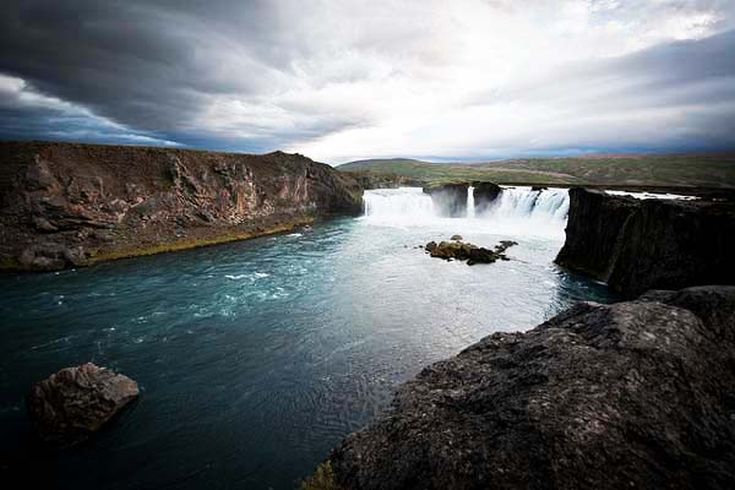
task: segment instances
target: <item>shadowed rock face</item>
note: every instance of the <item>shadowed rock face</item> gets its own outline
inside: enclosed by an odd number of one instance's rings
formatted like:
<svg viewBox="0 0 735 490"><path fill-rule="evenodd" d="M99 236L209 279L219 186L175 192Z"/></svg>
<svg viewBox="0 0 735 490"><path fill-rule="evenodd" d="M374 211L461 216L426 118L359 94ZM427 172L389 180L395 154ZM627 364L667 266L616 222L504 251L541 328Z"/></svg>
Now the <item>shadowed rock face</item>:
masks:
<svg viewBox="0 0 735 490"><path fill-rule="evenodd" d="M473 193L476 212L481 213L487 210L495 201L502 192L502 188L496 184L488 182L475 182L473 185Z"/></svg>
<svg viewBox="0 0 735 490"><path fill-rule="evenodd" d="M423 191L431 196L435 208L441 216L448 217L464 217L467 213L468 192L469 184L465 183L432 185L424 187Z"/></svg>
<svg viewBox="0 0 735 490"><path fill-rule="evenodd" d="M333 213L359 213L362 209L362 190L354 180L306 157L278 152L265 155L247 155L151 148L50 143L0 143L0 267L33 270L51 270L92 263L100 260L166 251L255 236L265 233L285 230Z"/></svg>
<svg viewBox="0 0 735 490"><path fill-rule="evenodd" d="M600 191L575 188L570 190L570 208L565 243L556 260L558 264L605 282L615 291L631 298L651 288L673 289L700 284L735 284L735 205L731 202L656 200L639 200L629 197L608 195Z"/></svg>
<svg viewBox="0 0 735 490"><path fill-rule="evenodd" d="M65 368L33 386L27 398L27 408L34 428L39 438L46 442L58 445L71 445L82 441L98 430L129 403L138 397L139 390L136 382L125 376L89 363L76 367Z"/></svg>
<svg viewBox="0 0 735 490"><path fill-rule="evenodd" d="M326 487L352 489L623 488L731 488L735 482L735 358L735 287L701 287L678 291L657 291L636 301L607 305L582 303L526 333L495 333L450 359L431 365L399 389L391 410L372 427L349 436L331 455L311 488Z"/></svg>

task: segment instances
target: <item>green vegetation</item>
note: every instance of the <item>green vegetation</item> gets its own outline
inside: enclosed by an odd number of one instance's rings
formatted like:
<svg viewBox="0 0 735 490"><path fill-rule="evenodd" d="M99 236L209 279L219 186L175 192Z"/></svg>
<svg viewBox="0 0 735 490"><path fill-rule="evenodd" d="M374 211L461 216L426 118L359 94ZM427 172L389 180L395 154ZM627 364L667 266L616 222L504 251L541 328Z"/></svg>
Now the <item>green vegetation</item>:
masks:
<svg viewBox="0 0 735 490"><path fill-rule="evenodd" d="M204 247L270 235L288 232L299 226L313 223L315 219L308 217L297 219L289 223L276 225L263 229L251 231L233 231L212 237L201 237L177 240L172 242L163 242L155 244L108 250L96 254L89 259L87 265L91 265L96 263L127 258L159 254ZM0 263L0 270L6 264Z"/></svg>
<svg viewBox="0 0 735 490"><path fill-rule="evenodd" d="M340 487L337 485L333 469L329 460L319 465L313 475L312 475L303 481L301 487L302 490L340 490Z"/></svg>
<svg viewBox="0 0 735 490"><path fill-rule="evenodd" d="M690 155L647 155L595 156L572 158L519 159L469 164L448 163L442 164L403 159L365 160L340 165L337 169L341 171L375 174L385 174L390 173L419 181L490 181L505 184L572 185L636 186L647 187L699 187L730 188L735 187L735 154L694 154Z"/></svg>

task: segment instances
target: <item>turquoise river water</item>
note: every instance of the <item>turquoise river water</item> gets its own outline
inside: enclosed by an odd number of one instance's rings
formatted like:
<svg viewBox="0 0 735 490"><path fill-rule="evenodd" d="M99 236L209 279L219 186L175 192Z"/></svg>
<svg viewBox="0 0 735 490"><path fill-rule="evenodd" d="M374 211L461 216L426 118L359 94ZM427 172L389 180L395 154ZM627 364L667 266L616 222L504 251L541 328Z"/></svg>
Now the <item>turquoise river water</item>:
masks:
<svg viewBox="0 0 735 490"><path fill-rule="evenodd" d="M440 218L420 189L368 191L365 216L318 223L311 230L177 253L112 262L86 269L44 274L0 274L0 476L5 481L21 473L28 488L44 483L47 488L293 488L350 432L365 426L386 408L397 385L419 372L424 365L455 354L491 332L529 329L580 299L611 300L605 287L561 271L552 262L563 241L568 198L565 191L508 190L495 208L478 217L471 211L466 218ZM23 400L31 385L61 368L90 361L115 369L139 381L142 397L90 442L62 451L47 450L33 442ZM474 243L490 247L504 238L520 242L508 251L513 261L473 266L431 258L415 246L457 234Z"/></svg>

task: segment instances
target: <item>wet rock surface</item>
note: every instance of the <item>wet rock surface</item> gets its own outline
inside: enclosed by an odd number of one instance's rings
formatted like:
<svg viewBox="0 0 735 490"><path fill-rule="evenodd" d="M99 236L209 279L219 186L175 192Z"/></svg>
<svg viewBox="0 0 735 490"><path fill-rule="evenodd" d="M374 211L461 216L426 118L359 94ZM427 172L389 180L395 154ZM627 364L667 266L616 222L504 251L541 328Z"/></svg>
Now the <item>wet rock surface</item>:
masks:
<svg viewBox="0 0 735 490"><path fill-rule="evenodd" d="M475 182L473 185L473 193L475 208L475 212L480 213L484 212L489 208L490 208L502 192L502 188L498 185L490 182Z"/></svg>
<svg viewBox="0 0 735 490"><path fill-rule="evenodd" d="M496 333L467 348L456 357L431 365L397 391L391 410L373 426L349 436L320 468L319 479L310 480L311 488L376 489L595 488L732 488L735 482L735 287L712 286L673 291L655 291L639 300L608 305L583 302L525 333Z"/></svg>
<svg viewBox="0 0 735 490"><path fill-rule="evenodd" d="M467 242L462 242L462 237L458 235L454 235L450 241L442 241L438 243L432 241L426 244L424 248L427 253L432 257L448 260L454 260L467 261L467 265L474 265L480 263L493 263L499 260L511 260L505 255L505 251L510 247L517 244L517 242L508 240L502 241L492 249L483 248Z"/></svg>
<svg viewBox="0 0 735 490"><path fill-rule="evenodd" d="M300 155L276 152L265 155L235 154L155 148L49 143L0 143L0 269L53 270L90 264L98 261L186 248L284 231L321 217L339 213L358 214L362 211L362 189L354 179L329 167Z"/></svg>
<svg viewBox="0 0 735 490"><path fill-rule="evenodd" d="M634 297L649 289L677 289L688 286L707 284L735 284L735 207L735 203L727 200L711 200L689 201L652 199L641 200L630 197L608 195L601 191L573 187L570 191L570 207L565 243L555 261L562 266L608 283L612 290L629 297Z"/></svg>
<svg viewBox="0 0 735 490"><path fill-rule="evenodd" d="M43 441L51 444L63 446L73 445L86 439L101 428L121 410L138 397L139 391L137 383L124 375L115 373L111 370L88 363L77 367L65 368L33 386L26 400L28 412L36 434Z"/></svg>
<svg viewBox="0 0 735 490"><path fill-rule="evenodd" d="M469 183L464 183L449 183L429 184L423 187L423 192L431 196L435 208L442 217L464 217L467 213L467 206Z"/></svg>

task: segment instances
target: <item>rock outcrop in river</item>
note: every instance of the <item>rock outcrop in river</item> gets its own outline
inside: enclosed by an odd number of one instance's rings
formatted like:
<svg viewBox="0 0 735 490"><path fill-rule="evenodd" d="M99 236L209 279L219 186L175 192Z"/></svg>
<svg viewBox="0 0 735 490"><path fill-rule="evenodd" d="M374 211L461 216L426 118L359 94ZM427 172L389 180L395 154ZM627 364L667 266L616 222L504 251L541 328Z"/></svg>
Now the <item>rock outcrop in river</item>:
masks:
<svg viewBox="0 0 735 490"><path fill-rule="evenodd" d="M649 289L677 289L682 287L705 284L735 284L735 203L727 201L700 200L692 201L651 199L643 200L606 194L602 191L574 188L570 191L570 206L565 243L556 260L558 264L608 283L613 290L631 298Z"/></svg>
<svg viewBox="0 0 735 490"><path fill-rule="evenodd" d="M482 248L470 243L463 242L461 236L456 235L449 241L442 241L439 243L432 241L426 244L424 248L427 253L432 257L448 260L453 260L466 261L467 265L474 265L480 263L493 263L499 260L511 260L504 254L508 248L517 244L517 242L509 240L500 241L493 249Z"/></svg>
<svg viewBox="0 0 735 490"><path fill-rule="evenodd" d="M286 230L309 222L317 217L335 213L359 213L362 209L362 190L352 178L305 157L277 152L265 155L234 154L154 148L48 143L0 143L0 269L54 270L122 257L148 254L240 239Z"/></svg>
<svg viewBox="0 0 735 490"><path fill-rule="evenodd" d="M467 213L467 202L469 183L432 183L423 187L423 192L431 196L435 208L440 215L446 217L464 217Z"/></svg>
<svg viewBox="0 0 735 490"><path fill-rule="evenodd" d="M475 209L477 213L481 213L487 210L492 205L502 192L502 188L498 185L490 182L475 182L473 185L473 193Z"/></svg>
<svg viewBox="0 0 735 490"><path fill-rule="evenodd" d="M735 477L735 287L696 287L679 291L655 291L638 300L610 305L582 303L525 333L496 333L485 338L453 358L431 365L399 389L389 413L371 427L348 437L306 484L306 488L383 489L588 488L733 488Z"/></svg>
<svg viewBox="0 0 735 490"><path fill-rule="evenodd" d="M128 377L90 363L76 367L64 368L46 379L34 385L27 399L28 412L35 430L40 439L46 442L62 446L71 445L82 441L97 431L128 404L138 397L139 391L137 383Z"/></svg>

